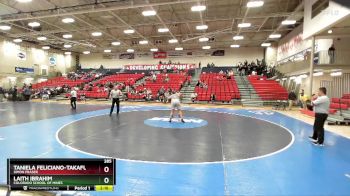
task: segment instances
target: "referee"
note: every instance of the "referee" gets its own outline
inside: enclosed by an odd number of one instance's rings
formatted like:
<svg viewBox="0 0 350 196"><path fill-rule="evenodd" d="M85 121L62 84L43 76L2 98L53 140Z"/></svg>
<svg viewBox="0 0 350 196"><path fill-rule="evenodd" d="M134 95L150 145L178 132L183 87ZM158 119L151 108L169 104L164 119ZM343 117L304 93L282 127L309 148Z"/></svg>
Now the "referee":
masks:
<svg viewBox="0 0 350 196"><path fill-rule="evenodd" d="M329 111L330 101L326 94L327 94L327 91L325 87L321 87L318 92L318 96L313 98L315 99L312 101L312 105L314 108L315 116L314 129L313 136L309 137L313 144L317 146L323 146L324 140L324 126L326 119L327 121Z"/></svg>
<svg viewBox="0 0 350 196"><path fill-rule="evenodd" d="M110 98L112 101L112 103L110 111L110 116L112 115L115 105L117 106L117 115L119 115L120 105L120 97L121 99L123 95L122 93L119 89L119 86L116 86L115 88L111 90L110 94Z"/></svg>

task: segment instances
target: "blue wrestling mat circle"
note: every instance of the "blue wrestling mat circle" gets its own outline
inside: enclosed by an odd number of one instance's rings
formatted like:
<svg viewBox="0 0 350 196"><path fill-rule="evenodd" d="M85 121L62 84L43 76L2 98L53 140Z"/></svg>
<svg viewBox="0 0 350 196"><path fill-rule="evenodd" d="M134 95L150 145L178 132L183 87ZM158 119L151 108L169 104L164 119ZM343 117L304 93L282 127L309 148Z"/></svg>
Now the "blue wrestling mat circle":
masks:
<svg viewBox="0 0 350 196"><path fill-rule="evenodd" d="M155 117L148 119L147 119L143 122L147 125L154 127L166 128L177 129L186 129L197 128L205 126L209 123L205 120L192 117L187 117L184 119L185 123L182 123L180 119L178 118L173 118L171 123L170 121L169 123L169 116L164 116L162 117Z"/></svg>

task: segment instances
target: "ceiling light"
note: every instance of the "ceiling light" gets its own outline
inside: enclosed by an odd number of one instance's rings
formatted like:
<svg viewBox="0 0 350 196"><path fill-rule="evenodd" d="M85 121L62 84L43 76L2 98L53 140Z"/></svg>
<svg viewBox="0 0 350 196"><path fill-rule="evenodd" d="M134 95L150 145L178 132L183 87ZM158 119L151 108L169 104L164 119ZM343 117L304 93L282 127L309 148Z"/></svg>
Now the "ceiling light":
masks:
<svg viewBox="0 0 350 196"><path fill-rule="evenodd" d="M243 40L244 38L244 36L236 35L238 36L234 36L233 39L236 40Z"/></svg>
<svg viewBox="0 0 350 196"><path fill-rule="evenodd" d="M208 26L206 25L200 25L196 26L196 29L199 30L204 30L208 29Z"/></svg>
<svg viewBox="0 0 350 196"><path fill-rule="evenodd" d="M234 48L239 48L240 46L241 45L234 44L229 47Z"/></svg>
<svg viewBox="0 0 350 196"><path fill-rule="evenodd" d="M307 78L309 76L305 74L298 76L303 79Z"/></svg>
<svg viewBox="0 0 350 196"><path fill-rule="evenodd" d="M18 43L22 42L22 39L14 39L13 42Z"/></svg>
<svg viewBox="0 0 350 196"><path fill-rule="evenodd" d="M102 32L95 32L91 33L92 36L97 37L102 36Z"/></svg>
<svg viewBox="0 0 350 196"><path fill-rule="evenodd" d="M111 50L109 49L105 49L104 52L107 53L111 53Z"/></svg>
<svg viewBox="0 0 350 196"><path fill-rule="evenodd" d="M127 49L128 54L129 53L133 53L134 51L134 49Z"/></svg>
<svg viewBox="0 0 350 196"><path fill-rule="evenodd" d="M29 21L28 26L33 27L39 27L41 24L38 22L30 22Z"/></svg>
<svg viewBox="0 0 350 196"><path fill-rule="evenodd" d="M246 28L251 26L251 23L241 23L237 25L239 26L237 27L242 28Z"/></svg>
<svg viewBox="0 0 350 196"><path fill-rule="evenodd" d="M84 51L83 54L87 54L86 55L91 53L89 52L91 51Z"/></svg>
<svg viewBox="0 0 350 196"><path fill-rule="evenodd" d="M328 34L332 34L334 32L332 30L328 30Z"/></svg>
<svg viewBox="0 0 350 196"><path fill-rule="evenodd" d="M191 11L196 12L198 12L206 10L206 6L204 5L195 5L197 6L192 6L191 9Z"/></svg>
<svg viewBox="0 0 350 196"><path fill-rule="evenodd" d="M184 49L182 47L178 47L174 49L178 51L180 51Z"/></svg>
<svg viewBox="0 0 350 196"><path fill-rule="evenodd" d="M2 30L7 31L11 29L11 26L5 25L0 25L0 30Z"/></svg>
<svg viewBox="0 0 350 196"><path fill-rule="evenodd" d="M47 39L47 38L43 36L42 37L38 37L37 40L42 41L48 40Z"/></svg>
<svg viewBox="0 0 350 196"><path fill-rule="evenodd" d="M323 76L324 74L324 72L317 72L312 75L317 77L318 76Z"/></svg>
<svg viewBox="0 0 350 196"><path fill-rule="evenodd" d="M201 37L203 38L199 38L199 42L205 42L209 41L209 38L205 37Z"/></svg>
<svg viewBox="0 0 350 196"><path fill-rule="evenodd" d="M284 20L283 22L282 20L282 25L292 25L296 23L296 20Z"/></svg>
<svg viewBox="0 0 350 196"><path fill-rule="evenodd" d="M256 1L250 1L247 3L247 7L251 8L256 7L260 7L264 5L264 1L258 0Z"/></svg>
<svg viewBox="0 0 350 196"><path fill-rule="evenodd" d="M71 18L66 18L62 19L62 22L65 23L71 23L75 22L75 19Z"/></svg>
<svg viewBox="0 0 350 196"><path fill-rule="evenodd" d="M162 33L167 32L169 32L169 29L167 28L160 28L159 27L158 32Z"/></svg>
<svg viewBox="0 0 350 196"><path fill-rule="evenodd" d="M122 44L121 43L117 41L110 43L114 46L118 46Z"/></svg>
<svg viewBox="0 0 350 196"><path fill-rule="evenodd" d="M272 34L268 36L270 37L269 38L273 39L280 38L281 38L281 34Z"/></svg>
<svg viewBox="0 0 350 196"><path fill-rule="evenodd" d="M50 46L43 46L42 49L47 50L51 49L50 48Z"/></svg>
<svg viewBox="0 0 350 196"><path fill-rule="evenodd" d="M261 46L263 47L267 47L271 46L271 43L262 43Z"/></svg>
<svg viewBox="0 0 350 196"><path fill-rule="evenodd" d="M144 16L152 16L156 15L156 11L152 10L145 10L147 11L143 11L142 14Z"/></svg>
<svg viewBox="0 0 350 196"><path fill-rule="evenodd" d="M17 0L17 2L22 3L27 3L33 1L31 0Z"/></svg>
<svg viewBox="0 0 350 196"><path fill-rule="evenodd" d="M207 49L211 49L211 46L203 46L202 49L209 50Z"/></svg>
<svg viewBox="0 0 350 196"><path fill-rule="evenodd" d="M292 76L291 78L290 76L290 80L295 80L296 78L296 76Z"/></svg>
<svg viewBox="0 0 350 196"><path fill-rule="evenodd" d="M159 51L158 50L158 48L153 48L151 49L150 50L150 51L155 52Z"/></svg>
<svg viewBox="0 0 350 196"><path fill-rule="evenodd" d="M123 33L128 34L132 34L136 31L132 29L128 29L123 31L125 32Z"/></svg>
<svg viewBox="0 0 350 196"><path fill-rule="evenodd" d="M139 44L143 45L148 44L148 41L146 40L142 40L138 42L140 43Z"/></svg>
<svg viewBox="0 0 350 196"><path fill-rule="evenodd" d="M72 38L74 36L71 34L65 34L64 33L63 38L68 39Z"/></svg>
<svg viewBox="0 0 350 196"><path fill-rule="evenodd" d="M64 47L65 48L71 48L73 46L69 44L65 44Z"/></svg>
<svg viewBox="0 0 350 196"><path fill-rule="evenodd" d="M177 43L179 41L176 39L171 39L167 42L172 43Z"/></svg>
<svg viewBox="0 0 350 196"><path fill-rule="evenodd" d="M69 52L66 52L63 54L67 55L71 55L73 53Z"/></svg>
<svg viewBox="0 0 350 196"><path fill-rule="evenodd" d="M342 74L342 72L333 72L329 75L333 77L341 76Z"/></svg>

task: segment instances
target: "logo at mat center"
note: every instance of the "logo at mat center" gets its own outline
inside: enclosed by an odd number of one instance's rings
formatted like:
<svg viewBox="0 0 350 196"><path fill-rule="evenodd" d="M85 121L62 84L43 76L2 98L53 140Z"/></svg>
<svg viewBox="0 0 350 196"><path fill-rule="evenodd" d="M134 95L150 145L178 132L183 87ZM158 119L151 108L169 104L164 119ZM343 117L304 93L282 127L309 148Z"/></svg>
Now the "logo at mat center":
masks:
<svg viewBox="0 0 350 196"><path fill-rule="evenodd" d="M169 116L164 116L166 117L155 117L148 119L144 121L145 124L154 127L164 128L183 129L188 129L202 127L207 125L208 123L207 121L202 119L191 117L185 117L184 119L185 123L181 122L180 118L176 118L176 117L172 119L172 122L169 122Z"/></svg>

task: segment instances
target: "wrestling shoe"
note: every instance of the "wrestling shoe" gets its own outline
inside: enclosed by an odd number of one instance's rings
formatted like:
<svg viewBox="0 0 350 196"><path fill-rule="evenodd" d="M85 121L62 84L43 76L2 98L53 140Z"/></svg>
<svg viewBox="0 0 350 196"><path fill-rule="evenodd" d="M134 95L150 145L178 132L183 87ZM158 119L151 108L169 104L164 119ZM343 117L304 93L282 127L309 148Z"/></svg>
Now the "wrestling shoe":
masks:
<svg viewBox="0 0 350 196"><path fill-rule="evenodd" d="M324 145L325 144L321 144L317 142L313 142L312 141L313 145L320 147L323 147Z"/></svg>
<svg viewBox="0 0 350 196"><path fill-rule="evenodd" d="M313 142L317 142L318 141L311 136L309 136L309 140Z"/></svg>

